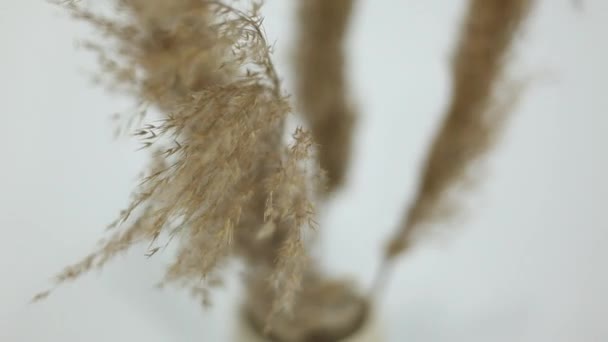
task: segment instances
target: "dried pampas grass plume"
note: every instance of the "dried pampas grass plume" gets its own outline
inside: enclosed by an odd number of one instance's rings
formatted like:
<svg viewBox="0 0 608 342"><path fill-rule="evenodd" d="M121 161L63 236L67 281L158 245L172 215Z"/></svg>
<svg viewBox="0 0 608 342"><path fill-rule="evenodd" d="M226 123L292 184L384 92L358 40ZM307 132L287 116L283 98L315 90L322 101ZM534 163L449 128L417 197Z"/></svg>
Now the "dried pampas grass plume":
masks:
<svg viewBox="0 0 608 342"><path fill-rule="evenodd" d="M408 247L417 231L443 217L455 203L450 201L450 192L467 179L467 173L472 165L491 149L494 142L500 133L504 120L515 100L512 96L503 97L498 91L513 91L499 86L508 52L516 33L527 16L533 0L470 0L468 12L461 33L452 65L452 82L453 94L443 122L432 144L422 170L420 184L412 204L406 212L396 233L387 246L386 253L387 259L393 259Z"/></svg>
<svg viewBox="0 0 608 342"><path fill-rule="evenodd" d="M311 128L315 140L319 146L319 158L322 169L327 172L327 191L334 190L343 183L350 157L355 115L348 98L344 47L346 35L353 9L354 0L307 0L300 2L298 15L299 23L299 37L295 54L296 94L299 109Z"/></svg>
<svg viewBox="0 0 608 342"><path fill-rule="evenodd" d="M236 1L190 0L113 0L118 12L111 17L103 16L74 1L59 1L73 16L94 26L105 38L101 44L92 40L83 44L98 56L103 81L110 87L131 96L143 108L152 107L160 113L158 120L147 117L145 109L122 122L119 131L132 133L152 157L128 205L108 229L108 236L94 252L57 274L55 285L71 281L94 269L100 268L138 242L147 244L150 257L175 240L178 252L161 282L186 287L206 305L211 287L219 284L222 267L231 259L239 257L246 263L244 278L247 296L244 302L245 315L253 326L279 341L334 341L349 335L366 319L370 299L360 296L351 284L331 279L320 272L306 249L306 232L315 230L315 200L324 193L318 193L322 170L327 170L329 192L344 182L349 156L355 116L348 99L343 46L354 0L303 0L299 8L299 37L295 63L297 103L312 132L296 128L289 143L283 140L286 118L293 110L272 62L271 51L262 27L261 2L253 1L249 10L241 10ZM408 248L417 232L444 216L445 210L454 205L449 194L466 180L470 166L490 150L515 99L498 95L505 60L515 35L528 13L533 0L471 0L452 66L453 94L443 122L431 146L422 169L420 185L412 203L385 252L385 266ZM34 300L44 299L51 291L35 295ZM318 153L318 164L313 157L315 149Z"/></svg>
<svg viewBox="0 0 608 342"><path fill-rule="evenodd" d="M93 25L107 38L105 44L87 43L98 54L103 73L112 77L106 80L113 86L125 88L138 101L157 108L162 114L162 118L144 123L134 130L134 134L153 155L152 163L134 192L131 203L110 227L111 236L96 250L77 263L68 267L55 278L58 284L75 279L94 268L99 268L136 243L144 242L149 245L148 257L160 250L175 237L179 238L178 254L173 264L169 265L163 282L187 286L206 303L207 287L213 285L221 267L231 256L242 256L275 283L276 311L290 305L305 270L307 258L300 231L313 224L314 212L312 186L308 180L315 171L306 166L312 147L312 137L299 128L290 147L282 144L283 122L292 109L281 86L270 57L271 51L261 27L260 4L255 2L250 12L244 12L220 1L173 0L115 0L120 16L104 17L75 2L65 3L72 15ZM277 227L264 239L252 238L266 225ZM42 298L49 293L45 292L35 298Z"/></svg>
<svg viewBox="0 0 608 342"><path fill-rule="evenodd" d="M86 46L98 56L104 81L112 88L128 94L145 108L152 107L161 112L161 119L152 120L142 111L122 122L119 132L131 132L152 155L152 159L134 192L130 204L108 228L109 237L95 250L79 262L64 269L55 279L56 286L75 279L93 269L100 268L138 242L148 244L147 256L152 256L173 241L177 243L177 256L167 269L161 284L174 284L187 288L207 306L211 287L219 284L222 267L230 258L240 257L246 264L244 277L248 296L244 305L251 322L282 341L306 341L312 336L340 336L352 331L366 312L366 301L358 295L350 284L329 279L317 271L306 249L305 232L316 228L314 203L322 176L320 169L311 158L317 144L313 136L301 128L295 130L289 143L284 142L284 122L292 110L271 59L271 50L262 28L261 3L255 1L247 12L237 8L227 1L185 0L114 0L118 13L112 17L105 17L76 2L62 2L73 16L94 26L104 35L104 42L85 42ZM34 301L44 299L51 291L46 291L35 296Z"/></svg>

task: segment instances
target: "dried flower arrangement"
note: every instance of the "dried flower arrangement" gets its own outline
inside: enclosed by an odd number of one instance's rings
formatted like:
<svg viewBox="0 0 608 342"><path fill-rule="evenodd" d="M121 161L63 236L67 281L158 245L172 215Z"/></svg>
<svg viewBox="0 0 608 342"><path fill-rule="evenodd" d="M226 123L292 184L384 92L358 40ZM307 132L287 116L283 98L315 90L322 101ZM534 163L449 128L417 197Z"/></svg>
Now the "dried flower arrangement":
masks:
<svg viewBox="0 0 608 342"><path fill-rule="evenodd" d="M60 2L74 17L94 25L107 39L102 45L90 41L86 46L98 55L104 75L111 75L109 82L147 106L154 107L164 116L159 120L150 120L141 113L125 122L120 130L133 132L153 158L132 196L131 203L109 227L110 236L97 249L56 276L56 285L73 280L94 268L99 268L136 243L149 243L149 257L177 237L178 254L161 282L186 287L205 304L227 261L236 257L245 262L246 317L259 332L276 341L336 341L353 334L365 321L374 300L351 284L322 273L308 251L306 235L317 230L314 205L343 184L349 160L355 115L348 98L343 47L354 0L306 0L299 5L299 42L295 60L296 81L295 104L311 132L298 127L285 142L285 119L294 111L273 64L271 47L266 40L260 13L262 3L254 0L245 11L235 1L187 0L113 0L118 15L109 19L72 0ZM380 283L385 279L388 265L412 245L416 237L453 205L451 193L467 176L469 168L490 149L514 101L515 92L498 90L510 44L530 9L532 0L471 0L452 66L453 96L422 170L418 192L386 249L384 266L377 279ZM50 291L36 295L35 300L44 299Z"/></svg>

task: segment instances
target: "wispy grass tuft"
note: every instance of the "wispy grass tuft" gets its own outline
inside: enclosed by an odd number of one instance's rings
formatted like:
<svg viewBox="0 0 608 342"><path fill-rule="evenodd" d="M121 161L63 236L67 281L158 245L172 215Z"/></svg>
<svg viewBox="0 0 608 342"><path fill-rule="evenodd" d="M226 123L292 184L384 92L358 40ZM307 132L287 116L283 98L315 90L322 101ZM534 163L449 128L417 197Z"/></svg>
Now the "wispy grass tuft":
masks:
<svg viewBox="0 0 608 342"><path fill-rule="evenodd" d="M92 269L100 268L136 243L149 244L148 256L152 256L173 239L180 244L177 257L168 268L163 282L189 287L193 293L204 297L221 267L231 257L240 256L263 271L276 285L276 311L288 307L300 285L307 258L300 232L313 224L314 208L310 172L317 172L307 167L312 141L310 135L301 129L296 130L291 147L282 143L284 120L292 110L287 96L283 91L271 59L271 50L261 26L260 3L256 3L246 12L226 2L185 0L116 0L119 16L104 17L75 2L63 3L74 17L91 24L105 35L102 43L91 42L86 45L97 54L107 83L129 92L137 102L159 109L163 116L160 120L138 119L144 123L130 130L152 156L151 164L133 193L131 203L109 227L109 236L98 249L56 276L57 284L73 280ZM266 229L265 237L259 238L261 229ZM35 298L42 299L49 292L45 292ZM168 240L160 241L162 236L168 236Z"/></svg>

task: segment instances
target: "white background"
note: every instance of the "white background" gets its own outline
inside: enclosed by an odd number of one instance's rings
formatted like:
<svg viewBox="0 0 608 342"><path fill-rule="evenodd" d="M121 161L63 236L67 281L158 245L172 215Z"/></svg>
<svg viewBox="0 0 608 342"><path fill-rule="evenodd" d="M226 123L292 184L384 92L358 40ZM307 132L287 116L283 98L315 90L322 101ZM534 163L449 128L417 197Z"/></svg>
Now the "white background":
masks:
<svg viewBox="0 0 608 342"><path fill-rule="evenodd" d="M608 57L608 1L586 0L579 11L567 0L540 0L518 47L513 67L516 76L541 75L527 91L499 145L486 164L481 185L467 196L467 212L457 225L442 227L443 233L428 236L415 251L401 260L379 307L388 342L480 341L608 341L607 217L606 212L608 157L606 153ZM139 247L98 274L94 273L55 292L47 301L34 305L27 304L32 294L47 287L52 274L92 250L104 227L124 205L145 157L131 141L112 141L110 114L129 108L129 103L94 87L83 70L95 70L95 62L88 53L74 49L74 39L87 37L87 30L41 0L0 0L0 319L0 342L40 341L230 341L238 288L234 281L214 295L214 308L205 312L182 291L158 291L151 286L161 277L168 255L147 259ZM357 278L366 287L378 262L381 246L413 193L421 159L449 95L448 64L465 1L413 0L359 0L349 45L353 94L361 110L353 167L346 190L339 194L321 221L328 269ZM289 54L294 43L292 37L294 0L268 0L265 8L267 33L277 44L276 60L289 88Z"/></svg>

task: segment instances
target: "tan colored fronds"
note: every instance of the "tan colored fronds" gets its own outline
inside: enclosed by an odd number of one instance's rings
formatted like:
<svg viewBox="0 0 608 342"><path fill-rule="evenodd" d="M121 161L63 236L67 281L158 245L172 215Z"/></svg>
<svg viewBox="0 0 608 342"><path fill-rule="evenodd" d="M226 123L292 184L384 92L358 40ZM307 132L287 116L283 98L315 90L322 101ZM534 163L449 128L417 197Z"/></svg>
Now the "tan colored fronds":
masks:
<svg viewBox="0 0 608 342"><path fill-rule="evenodd" d="M246 264L246 313L251 323L274 339L284 341L338 341L353 332L364 321L369 309L369 298L363 298L352 284L331 280L320 272L307 250L306 232L316 230L315 203L325 177L330 192L344 182L349 159L355 116L347 95L344 43L355 0L303 0L298 10L300 26L295 62L297 103L312 132L297 128L288 144L283 141L285 122L292 109L273 64L270 49L262 27L261 2L254 0L249 11L237 8L234 1L192 0L114 0L116 14L108 18L75 1L54 0L78 19L93 25L103 36L103 42L87 41L82 45L98 57L101 79L108 86L132 97L139 109L132 117L117 116L117 132L128 133L141 143L141 149L150 153L151 162L143 172L128 205L108 227L107 236L92 253L56 275L55 286L73 280L94 269L102 267L137 243L147 243L146 257L152 257L174 240L177 244L177 256L168 267L160 285L171 284L185 287L205 305L209 305L211 288L222 284L221 269L231 258L240 257ZM519 89L506 89L507 96L499 96L506 56L516 33L529 12L532 0L471 0L452 66L453 94L442 125L435 136L422 169L419 188L398 229L386 249L385 265L408 248L416 233L443 216L455 203L449 195L467 180L469 168L489 151L498 136ZM161 117L153 120L146 115L150 107L161 113ZM32 301L43 300L51 290L37 294Z"/></svg>
<svg viewBox="0 0 608 342"><path fill-rule="evenodd" d="M355 116L352 105L349 101L345 61L345 39L353 8L353 0L309 0L299 2L299 37L295 54L296 94L299 109L309 124L315 140L319 145L319 159L321 166L327 173L327 183L328 191L334 190L344 182L351 152L351 142L354 129Z"/></svg>
<svg viewBox="0 0 608 342"><path fill-rule="evenodd" d="M515 35L528 13L532 0L471 0L452 65L453 95L443 123L435 137L422 170L420 184L412 204L406 212L397 232L388 245L386 252L388 259L393 258L403 252L411 243L416 230L443 217L455 203L450 200L450 191L467 179L467 170L490 149L499 133L508 110L513 103L496 102L498 95L499 85L508 52Z"/></svg>
<svg viewBox="0 0 608 342"><path fill-rule="evenodd" d="M99 55L104 74L113 76L109 83L127 88L137 101L158 108L165 117L140 125L133 133L145 149L152 151L153 161L134 193L130 204L110 227L114 233L95 251L78 263L70 266L56 277L57 283L73 280L91 269L101 267L135 243L148 242L150 257L162 249L159 236L179 237L180 244L175 262L169 266L163 282L187 286L207 301L209 279L216 277L219 268L230 256L243 256L276 283L275 308L287 308L299 287L307 257L301 238L301 229L314 221L311 185L309 181L307 163L312 145L311 137L299 128L295 133L292 147L282 146L283 122L292 109L283 92L270 57L270 49L260 25L259 4L254 4L252 12L246 13L220 1L175 0L170 2L158 0L116 0L121 15L115 19L102 17L75 3L67 4L73 16L96 26L109 41L105 44L86 45ZM277 227L266 240L253 238L267 222Z"/></svg>

